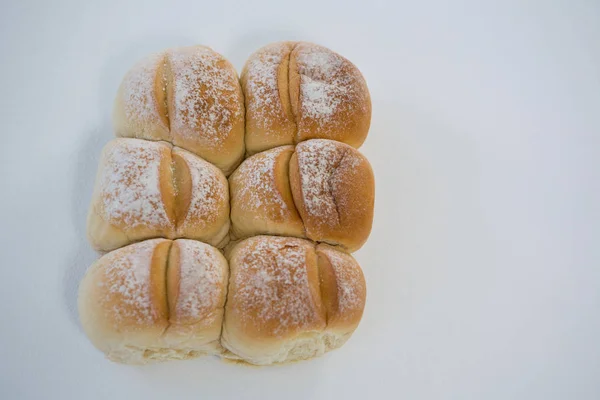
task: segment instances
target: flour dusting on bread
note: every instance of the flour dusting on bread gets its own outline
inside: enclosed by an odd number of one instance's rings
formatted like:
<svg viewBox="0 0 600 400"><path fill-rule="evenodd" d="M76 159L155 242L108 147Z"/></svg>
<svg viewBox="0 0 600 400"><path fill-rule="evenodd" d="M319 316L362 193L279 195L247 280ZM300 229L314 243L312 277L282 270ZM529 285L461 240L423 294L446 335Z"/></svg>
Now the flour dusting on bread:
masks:
<svg viewBox="0 0 600 400"><path fill-rule="evenodd" d="M298 71L301 77L300 86L300 105L301 109L298 127L299 131L314 130L313 124L317 125L321 135L326 135L335 132L336 136L342 131L348 128L356 113L365 114L369 112L370 102L367 89L361 74L355 66L342 56L324 47L308 43L299 43L295 49Z"/></svg>
<svg viewBox="0 0 600 400"><path fill-rule="evenodd" d="M352 256L343 252L331 249L327 249L325 253L332 266L336 278L337 288L338 310L342 317L345 315L350 316L349 313L360 309L364 306L364 299L362 295L366 290L363 277L358 265Z"/></svg>
<svg viewBox="0 0 600 400"><path fill-rule="evenodd" d="M171 115L171 129L184 136L197 137L203 141L215 145L221 144L229 135L233 128L234 121L243 117L243 110L241 106L239 87L236 73L227 61L219 54L204 46L197 46L169 50L168 55L173 76L174 115Z"/></svg>
<svg viewBox="0 0 600 400"><path fill-rule="evenodd" d="M153 311L150 290L150 272L153 252L158 244L164 241L164 239L155 239L146 241L108 253L103 259L103 269L104 279L97 284L105 290L105 296L99 299L103 303L110 304L112 319L117 323L124 321L134 321L140 325L153 323L156 319Z"/></svg>
<svg viewBox="0 0 600 400"><path fill-rule="evenodd" d="M278 157L284 152L289 150L291 146L283 146L254 155L243 162L235 173L234 177L237 189L234 195L240 200L236 204L243 212L254 213L261 209L265 209L271 217L281 220L288 215L288 208L277 187L276 179L277 179L275 167Z"/></svg>
<svg viewBox="0 0 600 400"><path fill-rule="evenodd" d="M223 182L219 178L223 173L213 165L185 151L178 150L178 154L184 158L189 168L192 183L191 200L186 216L185 221L190 223L206 225L213 223L221 216L222 205L228 201L228 189L223 176Z"/></svg>
<svg viewBox="0 0 600 400"><path fill-rule="evenodd" d="M101 202L100 213L109 223L120 224L125 224L129 227L134 228L140 225L159 227L167 227L171 225L161 196L160 183L160 167L162 156L161 150L165 150L166 144L135 139L116 139L106 146L103 156L98 186Z"/></svg>
<svg viewBox="0 0 600 400"><path fill-rule="evenodd" d="M278 82L278 73L280 65L290 52L290 44L283 42L267 46L255 53L248 61L245 67L245 80L246 84L245 88L247 99L248 114L253 116L252 120L256 125L260 129L267 135L277 133L273 127L272 120L285 119L285 112L281 103Z"/></svg>
<svg viewBox="0 0 600 400"><path fill-rule="evenodd" d="M319 225L327 225L331 227L339 225L346 211L350 208L361 208L362 200L352 196L352 192L355 188L353 178L358 172L361 165L364 161L362 155L346 144L326 139L314 139L300 143L296 147L301 184L302 197L306 211L311 218L312 223ZM348 200L355 200L353 204L348 204Z"/></svg>
<svg viewBox="0 0 600 400"><path fill-rule="evenodd" d="M301 93L302 116L316 119L321 123L325 123L338 109L341 103L348 100L352 89L352 79L343 69L344 59L336 53L319 46L300 46L297 59L299 73L302 77L300 89ZM351 103L347 105L351 108L355 106Z"/></svg>
<svg viewBox="0 0 600 400"><path fill-rule="evenodd" d="M231 278L237 290L231 294L239 311L241 320L273 334L277 336L285 334L291 331L298 330L314 322L316 316L310 291L307 272L307 253L312 247L305 241L298 239L265 236L252 238L247 243L236 256L237 264Z"/></svg>
<svg viewBox="0 0 600 400"><path fill-rule="evenodd" d="M174 243L180 247L180 280L179 295L175 310L178 318L203 319L210 318L212 313L219 305L222 295L226 272L222 266L222 257L214 247L198 241L181 239Z"/></svg>
<svg viewBox="0 0 600 400"><path fill-rule="evenodd" d="M164 54L153 54L137 63L126 75L123 80L122 89L125 113L127 118L134 121L147 120L154 121L159 119L159 106L155 94L155 89L154 85L159 65L164 61Z"/></svg>
<svg viewBox="0 0 600 400"><path fill-rule="evenodd" d="M338 213L332 186L336 166L344 155L335 142L324 140L310 140L299 144L296 148L300 173L302 195L304 204L308 213L319 218L319 223L332 226L338 223Z"/></svg>

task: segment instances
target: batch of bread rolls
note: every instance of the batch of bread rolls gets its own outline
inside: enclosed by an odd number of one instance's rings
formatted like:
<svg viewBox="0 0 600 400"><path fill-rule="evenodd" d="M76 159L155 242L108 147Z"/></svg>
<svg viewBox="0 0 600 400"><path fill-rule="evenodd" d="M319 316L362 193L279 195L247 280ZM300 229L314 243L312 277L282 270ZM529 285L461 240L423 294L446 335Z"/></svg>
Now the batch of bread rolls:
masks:
<svg viewBox="0 0 600 400"><path fill-rule="evenodd" d="M250 56L239 79L234 68L223 56L204 46L171 49L142 60L126 74L118 91L113 116L116 137L102 151L87 223L89 243L103 255L89 268L80 285L78 304L81 323L90 341L112 361L133 364L214 355L237 362L264 366L313 358L344 344L359 324L365 304L366 286L362 270L350 253L362 247L371 232L374 203L374 177L369 162L357 149L365 139L370 125L371 105L367 86L359 70L345 58L322 46L301 42L270 43Z"/></svg>

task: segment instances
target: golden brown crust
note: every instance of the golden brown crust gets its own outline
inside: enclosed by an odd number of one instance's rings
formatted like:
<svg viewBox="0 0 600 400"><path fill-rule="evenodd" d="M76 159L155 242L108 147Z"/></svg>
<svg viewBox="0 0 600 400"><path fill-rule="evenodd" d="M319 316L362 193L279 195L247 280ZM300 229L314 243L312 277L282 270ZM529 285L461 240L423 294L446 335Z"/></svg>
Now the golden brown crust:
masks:
<svg viewBox="0 0 600 400"><path fill-rule="evenodd" d="M168 319L169 313L168 306L167 291L165 279L167 271L167 266L172 242L168 241L164 241L157 244L152 255L150 271L150 297L155 307L154 310L157 318L162 321Z"/></svg>
<svg viewBox="0 0 600 400"><path fill-rule="evenodd" d="M170 241L163 239L153 239L122 248L105 255L93 264L86 274L80 286L78 302L81 323L86 333L94 345L107 354L108 357L116 361L120 361L126 346L132 344L147 346L157 340L168 325L167 317L168 315L164 283L166 260L164 256L165 245L170 245ZM134 344L126 339L131 336L135 337Z"/></svg>
<svg viewBox="0 0 600 400"><path fill-rule="evenodd" d="M192 182L191 173L188 165L182 155L175 151L172 151L172 160L173 188L175 195L174 213L178 222L184 218L185 218L190 206L192 195Z"/></svg>
<svg viewBox="0 0 600 400"><path fill-rule="evenodd" d="M303 230L303 226L298 213L295 207L291 190L289 178L289 163L293 153L290 148L290 151L285 152L284 156L278 157L275 161L275 171L277 171L276 175L275 183L277 190L281 195L283 203L289 211L290 215L290 224L293 228L288 236L299 236Z"/></svg>
<svg viewBox="0 0 600 400"><path fill-rule="evenodd" d="M338 312L338 292L336 282L335 273L328 258L324 256L322 251L317 251L318 260L319 278L320 284L321 296L328 320L330 318Z"/></svg>
<svg viewBox="0 0 600 400"><path fill-rule="evenodd" d="M116 136L121 137L133 137L151 140L165 140L169 138L169 124L165 101L166 79L164 72L165 53L151 55L135 64L133 68L126 73L118 90L113 109L113 123Z"/></svg>
<svg viewBox="0 0 600 400"><path fill-rule="evenodd" d="M365 290L364 277L356 261L348 254L326 245L317 245L304 239L270 236L256 236L237 243L228 253L231 274L221 342L227 351L222 356L232 359L260 365L289 362L315 357L340 346L347 340L360 322L365 302Z"/></svg>
<svg viewBox="0 0 600 400"><path fill-rule="evenodd" d="M244 238L259 234L271 234L302 237L304 228L294 204L289 184L288 169L289 160L294 150L293 146L282 146L255 155L245 160L230 177L232 235L236 238Z"/></svg>
<svg viewBox="0 0 600 400"><path fill-rule="evenodd" d="M319 244L316 249L318 258L322 299L327 311L327 329L342 334L350 333L355 330L361 320L366 300L366 284L361 268L352 256L326 244Z"/></svg>
<svg viewBox="0 0 600 400"><path fill-rule="evenodd" d="M291 84L290 73L292 69L291 64L294 61L290 58L295 45L292 41L285 44L286 50L279 66L277 78L277 83L280 101L288 123L290 125L290 129L296 130L296 115L294 111L296 104L292 103L291 88L295 85Z"/></svg>
<svg viewBox="0 0 600 400"><path fill-rule="evenodd" d="M216 310L223 308L225 301L228 276L227 262L221 253L214 247L198 241L186 239L176 239L173 243L169 257L169 274L167 278L169 292L168 296L169 308L169 319L172 324L192 325L198 323L207 325L213 322L208 317L213 315Z"/></svg>
<svg viewBox="0 0 600 400"><path fill-rule="evenodd" d="M162 136L156 136L154 140L160 140L165 137L170 140L172 136L169 130L170 123L168 115L169 115L167 96L167 80L171 78L167 71L166 56L163 56L157 66L156 76L154 82L154 96L156 100L157 110L160 120L160 128L163 133Z"/></svg>
<svg viewBox="0 0 600 400"><path fill-rule="evenodd" d="M357 148L364 142L370 125L371 111L370 97L366 83L359 70L348 60L336 53L326 48L310 43L300 42L295 46L291 56L295 63L294 73L298 75L297 94L298 104L295 111L297 126L296 143L311 139L321 138L335 140L345 143Z"/></svg>
<svg viewBox="0 0 600 400"><path fill-rule="evenodd" d="M245 98L246 116L246 134L245 139L247 152L251 155L264 150L283 145L293 144L296 128L289 101L288 80L288 63L293 44L289 42L282 42L266 46L255 53L249 58L244 67L241 76L241 83Z"/></svg>
<svg viewBox="0 0 600 400"><path fill-rule="evenodd" d="M108 251L138 241L154 237L176 238L187 237L204 241L214 245L224 244L229 226L229 199L227 179L218 168L184 150L175 148L166 143L124 138L111 141L103 150L88 219L88 236L94 248L100 251Z"/></svg>
<svg viewBox="0 0 600 400"><path fill-rule="evenodd" d="M169 222L170 231L174 229L177 223L176 206L177 201L176 197L177 193L174 185L173 168L173 147L164 145L161 150L162 154L159 165L159 187L161 200ZM166 238L173 234L170 232L165 234Z"/></svg>
<svg viewBox="0 0 600 400"><path fill-rule="evenodd" d="M115 129L118 136L137 137L159 142L135 143L129 165L122 165L123 153L114 156L112 171L103 159L88 221L88 235L97 249L106 250L150 237L187 237L223 246L228 239L230 205L228 190L231 186L232 237L242 238L262 233L297 236L341 246L336 247L291 237L255 236L231 245L226 253L232 268L217 249L195 240L147 240L106 254L90 270L82 282L79 302L82 324L95 345L115 361L141 363L154 359L190 358L205 354L216 354L254 364L284 363L318 356L345 343L362 318L366 295L364 276L356 261L339 247L353 251L362 246L370 232L373 215L374 178L369 162L351 146L360 147L369 129L371 106L369 93L362 75L352 63L326 48L308 43L283 42L264 47L250 57L238 82L234 68L222 56L203 46L172 49L141 62L126 75L115 100ZM272 148L246 160L227 181L224 174L231 173L243 158L245 146L249 154ZM112 147L126 146L126 138Z"/></svg>
<svg viewBox="0 0 600 400"><path fill-rule="evenodd" d="M177 344L198 350L203 349L210 353L220 353L221 349L219 341L227 289L228 273L228 268L226 260L216 248L197 241L182 239L178 239L173 242L169 258L169 266L167 279L169 310L169 327L165 333L165 340L171 344Z"/></svg>
<svg viewBox="0 0 600 400"><path fill-rule="evenodd" d="M231 295L228 300L227 307L228 318L232 321L237 318L247 336L255 335L262 340L275 339L294 335L304 330L318 329L325 327L325 314L320 301L317 264L313 244L305 240L293 238L268 236L255 236L240 243L232 252L230 262L231 273L230 288Z"/></svg>
<svg viewBox="0 0 600 400"><path fill-rule="evenodd" d="M168 262L167 273L165 277L166 281L166 288L168 308L168 315L171 316L175 315L176 306L179 299L180 293L181 258L180 246L178 244L176 240L171 243L171 248L168 257Z"/></svg>
<svg viewBox="0 0 600 400"><path fill-rule="evenodd" d="M152 239L116 250L100 258L89 270L81 283L78 302L82 326L94 345L104 352L111 360L128 363L144 363L156 360L190 358L205 354L215 354L221 351L219 340L228 275L226 260L217 249L200 242L189 240Z"/></svg>
<svg viewBox="0 0 600 400"><path fill-rule="evenodd" d="M291 110L296 126L295 125L294 143L296 143L298 136L298 125L300 122L300 111L301 105L300 100L300 95L301 77L298 70L297 55L296 49L299 43L294 43L292 51L290 54L288 62L288 78L287 87L289 95L289 99Z"/></svg>
<svg viewBox="0 0 600 400"><path fill-rule="evenodd" d="M359 249L369 236L372 224L374 201L374 182L372 170L366 158L349 145L329 140L309 140L296 146L295 153L292 146L283 146L259 153L245 160L230 178L232 233L234 238L244 238L259 234L270 234L301 237L343 246L351 251Z"/></svg>
<svg viewBox="0 0 600 400"><path fill-rule="evenodd" d="M183 196L185 203L179 211L177 230L177 237L181 237L200 240L215 246L222 245L231 224L229 217L230 211L229 192L227 179L219 169L211 164L182 149L173 148L173 157L183 162L186 166L182 175L189 174L185 179L189 179L189 186L183 185L184 191L177 194ZM175 176L180 175L175 164ZM189 193L184 190L189 188Z"/></svg>
<svg viewBox="0 0 600 400"><path fill-rule="evenodd" d="M290 161L290 183L295 204L304 224L307 237L311 240L341 245L350 251L358 250L366 241L372 228L374 201L374 176L368 160L351 146L331 140L318 139L300 143Z"/></svg>
<svg viewBox="0 0 600 400"><path fill-rule="evenodd" d="M102 153L88 218L88 235L94 248L100 251L109 251L133 242L159 236L170 237L174 228L172 216L166 209L171 203L172 193L168 188L170 178L171 146L161 142L151 142L134 139L115 139L106 145Z"/></svg>
<svg viewBox="0 0 600 400"><path fill-rule="evenodd" d="M350 255L328 245L317 245L307 240L285 237L257 236L237 243L229 253L230 272L226 260L216 248L198 241L183 239L174 240L154 239L130 245L107 254L101 258L89 269L81 283L78 302L82 326L92 342L112 360L127 363L144 363L161 360L191 358L206 354L216 354L254 364L285 363L315 357L340 346L347 340L360 322L365 302L365 281L359 266Z"/></svg>
<svg viewBox="0 0 600 400"><path fill-rule="evenodd" d="M243 94L235 70L231 64L219 54L204 46L195 46L173 49L151 56L137 64L126 75L117 94L113 116L117 136L169 141L202 157L214 164L228 174L238 165L244 155L244 113Z"/></svg>
<svg viewBox="0 0 600 400"><path fill-rule="evenodd" d="M369 129L371 114L371 101L366 83L359 70L349 61L333 51L311 43L301 42L280 42L265 46L249 57L242 74L242 87L245 95L246 113L246 152L252 154L278 146L292 144L314 138L323 138L337 140L358 148L364 141Z"/></svg>
<svg viewBox="0 0 600 400"><path fill-rule="evenodd" d="M326 318L320 297L316 254L312 243L302 239L268 236L256 236L238 243L230 253L230 276L228 296L221 342L225 348L242 358L254 363L267 364L287 356L286 343L292 343L307 332L322 331L326 324Z"/></svg>
<svg viewBox="0 0 600 400"><path fill-rule="evenodd" d="M167 50L167 70L171 77L172 84L168 88L167 92L169 96L167 100L169 112L171 134L175 145L191 151L219 167L227 174L235 168L244 155L244 114L243 95L235 69L224 57L205 46L188 47Z"/></svg>

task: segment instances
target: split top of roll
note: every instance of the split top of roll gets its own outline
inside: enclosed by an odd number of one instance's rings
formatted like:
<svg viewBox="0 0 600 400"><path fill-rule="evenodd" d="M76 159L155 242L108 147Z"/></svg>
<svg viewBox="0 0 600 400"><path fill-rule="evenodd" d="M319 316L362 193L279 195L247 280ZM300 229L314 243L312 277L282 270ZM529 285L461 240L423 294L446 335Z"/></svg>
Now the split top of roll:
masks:
<svg viewBox="0 0 600 400"><path fill-rule="evenodd" d="M214 247L197 241L184 239L152 239L127 246L104 255L90 267L80 285L78 304L81 323L91 342L111 360L123 363L138 364L176 359L187 359L207 355L217 355L242 362L260 365L291 362L315 357L344 344L359 324L365 304L366 288L362 270L351 256L332 247L296 238L257 236L232 245L227 249L228 260Z"/></svg>
<svg viewBox="0 0 600 400"><path fill-rule="evenodd" d="M150 56L137 63L125 76L118 91L114 105L113 120L115 131L117 136L166 141L191 152L214 164L227 175L239 164L244 154L244 105L243 96L237 74L233 66L224 57L204 45L170 49Z"/></svg>
<svg viewBox="0 0 600 400"><path fill-rule="evenodd" d="M224 356L259 365L264 365L309 359L341 346L346 342L359 323L363 312L366 296L366 287L363 274L357 262L348 254L325 244L316 245L309 241L290 237L256 236L240 242L228 251L230 270L230 279L221 344L230 351Z"/></svg>
<svg viewBox="0 0 600 400"><path fill-rule="evenodd" d="M198 241L182 239L173 241L165 239L152 239L118 249L103 256L90 267L80 285L78 301L80 319L85 332L95 346L106 354L109 359L122 363L137 364L174 359L186 359L208 354L221 354L219 341L228 281L228 267L226 259L216 248Z"/></svg>
<svg viewBox="0 0 600 400"><path fill-rule="evenodd" d="M110 251L128 244L153 237L197 239L216 246L223 246L228 239L229 221L229 193L227 179L217 167L187 151L173 146L168 143L124 138L118 138L108 143L102 151L93 195L88 216L87 231L90 242L95 249L103 252Z"/></svg>
<svg viewBox="0 0 600 400"><path fill-rule="evenodd" d="M261 234L295 236L341 246L350 251L355 251L365 243L371 231L374 205L374 176L369 162L360 152L348 145L335 141L323 139L313 139L301 143L296 146L282 146L256 154L245 160L229 178L230 185L232 233L233 238L243 238Z"/></svg>
<svg viewBox="0 0 600 400"><path fill-rule="evenodd" d="M242 87L244 92L246 109L246 150L249 155L278 146L294 144L309 139L318 138L331 139L346 143L357 148L363 143L369 130L371 114L371 104L369 92L365 80L357 67L344 57L324 47L315 44L303 42L280 42L267 45L251 55L244 66L241 76Z"/></svg>

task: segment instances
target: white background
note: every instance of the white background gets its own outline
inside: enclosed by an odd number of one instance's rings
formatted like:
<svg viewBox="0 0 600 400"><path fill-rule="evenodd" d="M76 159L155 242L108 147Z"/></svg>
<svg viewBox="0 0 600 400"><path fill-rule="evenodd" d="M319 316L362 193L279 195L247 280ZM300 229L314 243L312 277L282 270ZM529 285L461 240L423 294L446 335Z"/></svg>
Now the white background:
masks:
<svg viewBox="0 0 600 400"><path fill-rule="evenodd" d="M0 20L0 255L0 399L183 399L188 398L333 399L600 399L600 210L600 4L595 1L511 1L485 2L347 1L336 4L323 0L288 3L283 1L111 1L32 2L1 1ZM111 137L110 113L114 94L123 74L134 62L150 52L172 46L203 43L222 53L240 70L247 56L264 44L285 39L313 41L332 48L354 62L366 76L373 100L372 128L362 151L370 158L377 178L376 215L371 240L357 255L368 281L368 302L362 324L344 348L315 360L277 368L247 368L224 364L213 358L140 367L116 365L106 360L83 336L75 309L77 284L95 257L84 237L85 219L100 149Z"/></svg>

